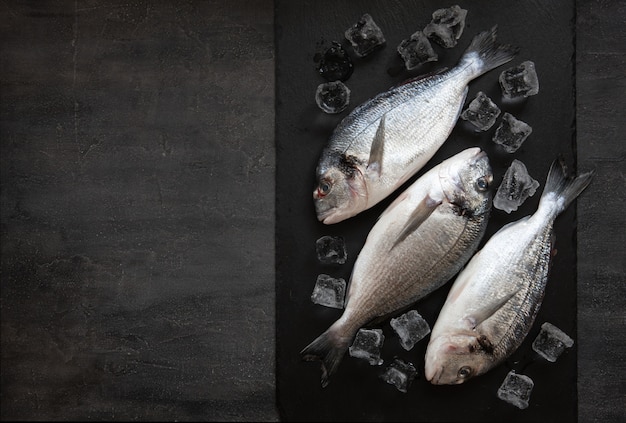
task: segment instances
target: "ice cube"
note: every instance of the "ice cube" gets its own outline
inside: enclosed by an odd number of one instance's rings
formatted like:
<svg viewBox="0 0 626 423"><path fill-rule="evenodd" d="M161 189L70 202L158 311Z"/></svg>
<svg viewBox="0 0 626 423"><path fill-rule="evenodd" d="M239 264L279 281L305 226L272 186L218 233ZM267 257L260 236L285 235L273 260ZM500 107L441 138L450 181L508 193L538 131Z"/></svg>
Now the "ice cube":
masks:
<svg viewBox="0 0 626 423"><path fill-rule="evenodd" d="M533 342L532 345L533 350L550 362L555 362L557 359L566 348L570 348L574 342L570 337L561 330L549 322L546 322L542 324L540 332Z"/></svg>
<svg viewBox="0 0 626 423"><path fill-rule="evenodd" d="M316 240L316 252L319 261L324 264L344 264L347 259L347 252L344 238L340 236L333 236L327 235L321 237Z"/></svg>
<svg viewBox="0 0 626 423"><path fill-rule="evenodd" d="M421 30L413 33L409 39L403 39L396 49L404 61L407 70L412 70L424 63L438 60L438 56L434 51L428 39Z"/></svg>
<svg viewBox="0 0 626 423"><path fill-rule="evenodd" d="M516 210L526 199L534 194L539 186L539 182L535 180L529 175L526 167L521 161L514 159L510 166L506 171L493 199L493 206L508 213Z"/></svg>
<svg viewBox="0 0 626 423"><path fill-rule="evenodd" d="M514 99L527 97L535 95L539 92L539 84L534 62L530 61L523 61L520 65L503 70L499 77L499 81L504 99Z"/></svg>
<svg viewBox="0 0 626 423"><path fill-rule="evenodd" d="M461 113L461 118L471 123L480 131L485 131L492 127L494 124L501 111L495 103L486 95L481 91L479 91L474 99L469 104L467 108Z"/></svg>
<svg viewBox="0 0 626 423"><path fill-rule="evenodd" d="M508 153L513 153L518 150L526 139L532 132L532 127L523 121L517 119L509 113L505 112L500 123L495 132L493 138L493 142L502 146L503 149Z"/></svg>
<svg viewBox="0 0 626 423"><path fill-rule="evenodd" d="M311 296L311 301L316 304L332 308L342 309L344 306L344 301L346 290L346 281L342 278L334 278L326 274L320 274L317 278L315 286Z"/></svg>
<svg viewBox="0 0 626 423"><path fill-rule="evenodd" d="M458 40L461 36L465 26L465 19L467 14L467 10L461 8L457 4L451 7L439 9L433 12L431 21L424 29L424 34L429 38L446 48L450 48L456 46Z"/></svg>
<svg viewBox="0 0 626 423"><path fill-rule="evenodd" d="M521 409L524 409L528 407L529 403L528 403L534 384L531 378L525 375L517 374L513 371L510 371L505 378L498 390L497 393L498 398L511 404Z"/></svg>
<svg viewBox="0 0 626 423"><path fill-rule="evenodd" d="M362 57L366 56L370 54L386 42L383 32L374 21L370 14L364 13L358 21L345 31L345 37L351 44L357 56Z"/></svg>
<svg viewBox="0 0 626 423"><path fill-rule="evenodd" d="M338 80L345 81L352 75L353 69L352 61L347 53L338 41L333 41L331 46L325 50L319 61L318 70L321 76L329 82L337 81Z"/></svg>
<svg viewBox="0 0 626 423"><path fill-rule="evenodd" d="M385 338L382 329L368 329L360 328L352 344L349 348L349 354L353 357L363 359L368 361L370 365L381 365L383 361L380 356L381 349Z"/></svg>
<svg viewBox="0 0 626 423"><path fill-rule="evenodd" d="M399 337L401 346L407 351L412 349L416 343L430 333L430 328L428 324L416 310L411 310L406 313L396 318L393 318L389 321L391 326Z"/></svg>
<svg viewBox="0 0 626 423"><path fill-rule="evenodd" d="M394 358L393 362L387 367L380 377L386 382L395 386L400 392L406 393L411 384L417 375L417 371L413 364L398 358Z"/></svg>
<svg viewBox="0 0 626 423"><path fill-rule="evenodd" d="M350 95L350 90L344 83L338 80L339 81L328 82L320 84L317 88L315 97L318 107L325 112L329 114L336 114L342 112L349 105Z"/></svg>

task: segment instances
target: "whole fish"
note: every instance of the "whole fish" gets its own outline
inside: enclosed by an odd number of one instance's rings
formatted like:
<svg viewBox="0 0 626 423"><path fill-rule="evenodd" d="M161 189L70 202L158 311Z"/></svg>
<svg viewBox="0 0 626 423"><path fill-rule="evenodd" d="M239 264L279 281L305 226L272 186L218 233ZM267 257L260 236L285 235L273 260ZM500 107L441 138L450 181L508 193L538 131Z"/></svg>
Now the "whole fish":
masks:
<svg viewBox="0 0 626 423"><path fill-rule="evenodd" d="M335 129L321 155L316 171L317 183L313 195L318 220L326 224L336 223L358 214L381 201L421 169L447 139L457 121L468 91L468 83L482 74L511 60L517 52L518 48L507 45L496 45L496 26L489 30L476 35L455 68L436 74L413 79L376 96L354 109Z"/></svg>
<svg viewBox="0 0 626 423"><path fill-rule="evenodd" d="M467 149L444 161L423 175L400 195L381 215L371 230L356 260L349 283L345 309L340 319L301 352L303 360L322 360L322 386L327 386L330 375L334 373L357 332L362 326L376 318L385 317L410 305L443 285L467 262L477 247L485 231L491 206L491 195L488 188L493 179L488 157L479 147Z"/></svg>
<svg viewBox="0 0 626 423"><path fill-rule="evenodd" d="M590 183L593 172L582 174L576 178L566 176L565 169L555 161L551 165L537 211L533 214L504 226L487 241L482 249L472 258L453 283L446 300L433 327L425 358L425 376L432 384L460 384L473 377L483 374L503 361L519 347L531 328L542 302L552 260L554 242L553 221Z"/></svg>

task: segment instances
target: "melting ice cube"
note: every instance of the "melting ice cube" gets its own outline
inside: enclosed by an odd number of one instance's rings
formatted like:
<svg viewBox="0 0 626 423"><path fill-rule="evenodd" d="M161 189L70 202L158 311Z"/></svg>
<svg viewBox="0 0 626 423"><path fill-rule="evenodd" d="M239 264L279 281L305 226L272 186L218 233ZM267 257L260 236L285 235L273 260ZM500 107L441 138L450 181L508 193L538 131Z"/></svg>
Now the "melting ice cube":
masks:
<svg viewBox="0 0 626 423"><path fill-rule="evenodd" d="M524 409L528 407L529 403L528 403L534 384L531 378L525 375L517 374L513 371L510 371L505 378L498 390L497 393L498 398L511 404L521 409Z"/></svg>
<svg viewBox="0 0 626 423"><path fill-rule="evenodd" d="M505 112L500 123L493 136L493 142L502 146L507 153L513 153L518 150L526 139L532 132L532 127L523 121L517 119L509 113Z"/></svg>
<svg viewBox="0 0 626 423"><path fill-rule="evenodd" d="M334 278L326 274L320 274L317 278L315 286L311 296L311 299L313 303L328 307L340 309L344 308L344 302L346 290L346 281L342 278Z"/></svg>
<svg viewBox="0 0 626 423"><path fill-rule="evenodd" d="M534 194L539 186L539 182L535 180L529 175L526 167L521 161L514 159L510 166L506 171L493 199L493 206L508 213L517 209L526 199Z"/></svg>
<svg viewBox="0 0 626 423"><path fill-rule="evenodd" d="M353 343L349 348L349 352L350 356L367 360L370 365L381 365L383 361L380 356L380 352L385 338L382 329L366 329L360 328Z"/></svg>
<svg viewBox="0 0 626 423"><path fill-rule="evenodd" d="M431 22L423 29L426 36L446 48L454 47L461 36L465 25L465 19L467 14L467 10L461 8L457 5L451 7L439 9L433 13Z"/></svg>
<svg viewBox="0 0 626 423"><path fill-rule="evenodd" d="M417 374L417 371L413 364L398 358L394 358L394 360L385 370L380 377L386 382L395 386L400 391L406 393L412 382L415 378Z"/></svg>
<svg viewBox="0 0 626 423"><path fill-rule="evenodd" d="M509 68L502 71L499 77L499 81L504 99L513 99L527 97L535 95L539 92L539 84L534 62L530 61L525 61L518 66Z"/></svg>
<svg viewBox="0 0 626 423"><path fill-rule="evenodd" d="M557 359L566 348L570 348L574 342L570 337L558 328L549 322L546 322L542 324L540 332L533 342L532 345L533 350L550 362L555 362Z"/></svg>
<svg viewBox="0 0 626 423"><path fill-rule="evenodd" d="M345 31L345 37L351 44L357 56L362 57L368 55L384 44L386 41L383 32L374 21L372 16L365 12L357 22Z"/></svg>
<svg viewBox="0 0 626 423"><path fill-rule="evenodd" d="M411 310L406 313L396 318L393 318L389 321L391 326L399 337L401 346L407 351L412 349L416 343L430 333L430 328L428 324L416 310Z"/></svg>
<svg viewBox="0 0 626 423"><path fill-rule="evenodd" d="M494 124L501 111L493 101L481 91L479 91L474 99L469 104L467 108L461 113L461 118L471 123L480 131L485 131L492 127Z"/></svg>
<svg viewBox="0 0 626 423"><path fill-rule="evenodd" d="M338 80L345 81L350 77L353 71L353 66L352 61L347 53L338 41L333 41L331 46L326 49L319 60L318 71L323 78L330 82Z"/></svg>
<svg viewBox="0 0 626 423"><path fill-rule="evenodd" d="M403 39L396 49L404 61L407 70L411 70L426 62L435 61L438 59L438 55L434 51L428 39L421 30L413 33L409 39Z"/></svg>
<svg viewBox="0 0 626 423"><path fill-rule="evenodd" d="M325 112L331 114L339 113L346 109L349 103L350 97L350 90L342 81L333 81L320 84L317 88L315 97L318 107Z"/></svg>
<svg viewBox="0 0 626 423"><path fill-rule="evenodd" d="M343 264L346 262L347 256L346 248L344 238L340 236L330 236L323 236L316 240L316 249L318 260L324 264Z"/></svg>

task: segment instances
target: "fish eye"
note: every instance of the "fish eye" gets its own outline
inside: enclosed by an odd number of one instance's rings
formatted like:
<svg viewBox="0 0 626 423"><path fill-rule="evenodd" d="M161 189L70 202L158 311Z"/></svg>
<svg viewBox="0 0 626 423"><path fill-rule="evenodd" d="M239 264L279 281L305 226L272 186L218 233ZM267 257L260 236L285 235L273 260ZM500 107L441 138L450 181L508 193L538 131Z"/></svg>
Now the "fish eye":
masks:
<svg viewBox="0 0 626 423"><path fill-rule="evenodd" d="M485 191L488 189L489 185L489 184L488 180L484 177L481 177L477 180L476 185L477 189L480 191Z"/></svg>
<svg viewBox="0 0 626 423"><path fill-rule="evenodd" d="M324 180L319 183L318 190L318 194L321 198L325 196L330 192L332 185L329 181Z"/></svg>
<svg viewBox="0 0 626 423"><path fill-rule="evenodd" d="M471 368L467 366L463 366L465 367L460 368L458 372L458 377L464 379L470 376L471 374Z"/></svg>

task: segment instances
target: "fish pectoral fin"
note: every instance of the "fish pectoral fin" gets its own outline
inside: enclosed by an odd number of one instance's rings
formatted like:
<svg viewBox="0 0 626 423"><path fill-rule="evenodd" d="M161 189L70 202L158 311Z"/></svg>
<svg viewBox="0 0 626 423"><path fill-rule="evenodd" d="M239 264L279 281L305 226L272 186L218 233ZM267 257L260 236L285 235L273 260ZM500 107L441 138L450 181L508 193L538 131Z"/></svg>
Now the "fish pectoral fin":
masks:
<svg viewBox="0 0 626 423"><path fill-rule="evenodd" d="M412 233L419 228L419 227L432 213L442 202L432 199L430 196L426 195L416 208L415 208L404 227L399 234L398 237L392 247L392 249L405 239Z"/></svg>
<svg viewBox="0 0 626 423"><path fill-rule="evenodd" d="M465 318L470 324L473 330L492 316L508 302L513 296L517 294L518 290L517 289L505 293L497 298L484 302L484 306L467 315Z"/></svg>
<svg viewBox="0 0 626 423"><path fill-rule="evenodd" d="M370 154L367 167L367 173L374 173L380 176L382 171L382 162L384 150L385 136L385 130L386 114L381 117L381 118L375 135L372 144L370 151Z"/></svg>

